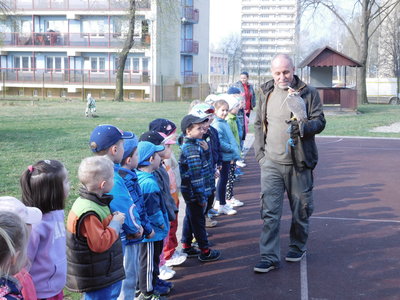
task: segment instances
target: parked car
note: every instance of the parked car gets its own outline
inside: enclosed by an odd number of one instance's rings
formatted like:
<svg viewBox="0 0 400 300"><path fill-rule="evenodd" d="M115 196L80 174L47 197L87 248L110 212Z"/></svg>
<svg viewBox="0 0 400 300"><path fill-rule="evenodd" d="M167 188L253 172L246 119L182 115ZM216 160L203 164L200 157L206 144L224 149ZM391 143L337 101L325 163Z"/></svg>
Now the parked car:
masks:
<svg viewBox="0 0 400 300"><path fill-rule="evenodd" d="M389 104L396 105L400 105L400 93L397 93L397 78L367 78L366 81L368 102L371 103Z"/></svg>

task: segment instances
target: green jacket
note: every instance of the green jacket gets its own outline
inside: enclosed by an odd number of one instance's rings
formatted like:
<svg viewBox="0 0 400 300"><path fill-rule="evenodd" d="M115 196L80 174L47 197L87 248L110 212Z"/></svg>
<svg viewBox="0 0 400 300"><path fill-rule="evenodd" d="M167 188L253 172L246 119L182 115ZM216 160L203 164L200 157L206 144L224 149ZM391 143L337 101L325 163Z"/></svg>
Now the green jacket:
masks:
<svg viewBox="0 0 400 300"><path fill-rule="evenodd" d="M231 113L230 112L226 118L226 120L231 129L232 132L238 145L238 146L240 150L240 140L238 128L237 123L237 116Z"/></svg>

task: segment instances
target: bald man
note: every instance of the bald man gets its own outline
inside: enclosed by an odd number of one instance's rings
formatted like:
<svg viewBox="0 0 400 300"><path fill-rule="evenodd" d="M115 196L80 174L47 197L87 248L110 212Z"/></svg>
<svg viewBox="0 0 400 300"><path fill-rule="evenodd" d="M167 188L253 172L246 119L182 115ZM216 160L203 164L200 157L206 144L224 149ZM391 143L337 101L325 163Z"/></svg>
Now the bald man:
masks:
<svg viewBox="0 0 400 300"><path fill-rule="evenodd" d="M265 273L280 267L280 237L279 233L284 194L286 190L292 213L289 248L285 260L289 262L298 262L306 255L306 244L309 232L309 218L313 211L313 170L317 164L318 154L314 136L323 130L326 123L319 95L317 91L300 80L294 73L295 69L292 59L287 54L277 54L271 62L271 70L273 79L261 85L258 109L255 121L255 140L254 145L256 157L261 167L261 217L263 221L263 227L260 239L260 262L253 268L256 273ZM291 132L288 132L288 122L293 116L285 102L286 96L297 91L305 102L307 113L307 119L304 125L304 135L300 138L298 121L291 121ZM288 144L289 137L294 141L293 146Z"/></svg>

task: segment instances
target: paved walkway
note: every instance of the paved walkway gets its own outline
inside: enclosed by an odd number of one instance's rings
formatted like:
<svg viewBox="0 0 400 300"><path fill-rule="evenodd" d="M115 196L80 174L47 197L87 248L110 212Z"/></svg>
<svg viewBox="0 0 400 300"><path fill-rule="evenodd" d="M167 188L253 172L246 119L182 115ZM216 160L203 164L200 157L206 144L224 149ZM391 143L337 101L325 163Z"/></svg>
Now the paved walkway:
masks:
<svg viewBox="0 0 400 300"><path fill-rule="evenodd" d="M320 161L315 171L315 211L311 221L311 232L308 244L307 258L300 263L290 263L282 262L282 268L265 274L254 274L253 267L259 260L258 240L262 225L259 215L259 181L260 171L252 150L248 154L245 174L235 188L235 192L238 198L245 202L245 206L238 208L238 214L234 216L221 216L216 218L219 223L217 227L209 229L210 239L222 253L221 260L210 263L201 263L195 259L189 259L181 266L173 268L177 271L174 281L175 287L168 299L355 299L400 299L400 200L398 189L400 185L400 139L326 138L318 137ZM289 229L291 216L288 203L285 199L284 209L281 225L281 255L284 256L287 250Z"/></svg>

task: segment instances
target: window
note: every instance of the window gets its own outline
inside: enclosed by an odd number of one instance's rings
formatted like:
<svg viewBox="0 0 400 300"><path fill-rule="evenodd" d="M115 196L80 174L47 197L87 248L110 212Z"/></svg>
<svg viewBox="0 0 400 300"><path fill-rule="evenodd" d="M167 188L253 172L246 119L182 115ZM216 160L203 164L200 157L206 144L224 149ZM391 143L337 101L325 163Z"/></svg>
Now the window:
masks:
<svg viewBox="0 0 400 300"><path fill-rule="evenodd" d="M34 71L36 67L36 57L26 56L14 56L14 68L19 71Z"/></svg>
<svg viewBox="0 0 400 300"><path fill-rule="evenodd" d="M92 19L88 20L83 20L82 23L82 31L81 31L84 36L86 36L90 35L92 37L104 37L105 29L105 21L103 20L99 20Z"/></svg>
<svg viewBox="0 0 400 300"><path fill-rule="evenodd" d="M139 73L140 69L139 71L139 58L134 58L132 59L133 63L133 73Z"/></svg>
<svg viewBox="0 0 400 300"><path fill-rule="evenodd" d="M90 66L91 72L101 73L105 72L105 58L103 57L91 57L90 60Z"/></svg>
<svg viewBox="0 0 400 300"><path fill-rule="evenodd" d="M60 73L66 71L64 70L68 68L68 58L66 57L59 57L47 56L46 59L46 72L55 72Z"/></svg>

